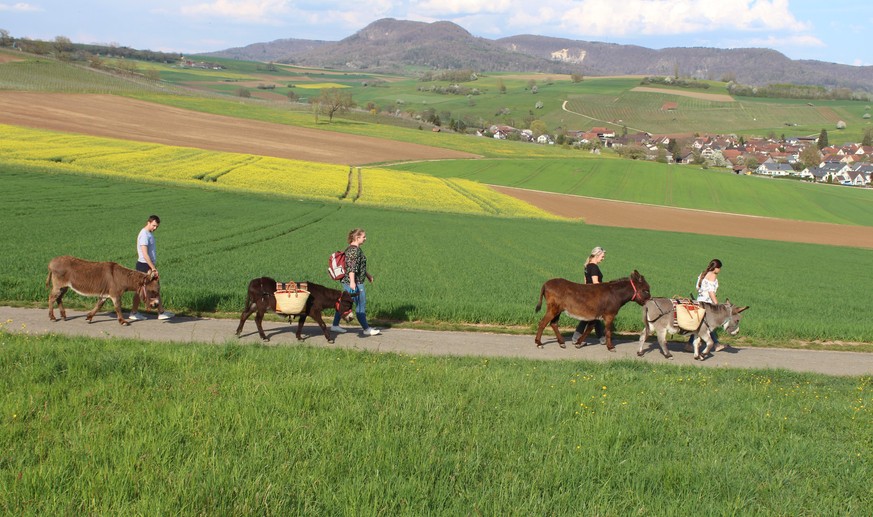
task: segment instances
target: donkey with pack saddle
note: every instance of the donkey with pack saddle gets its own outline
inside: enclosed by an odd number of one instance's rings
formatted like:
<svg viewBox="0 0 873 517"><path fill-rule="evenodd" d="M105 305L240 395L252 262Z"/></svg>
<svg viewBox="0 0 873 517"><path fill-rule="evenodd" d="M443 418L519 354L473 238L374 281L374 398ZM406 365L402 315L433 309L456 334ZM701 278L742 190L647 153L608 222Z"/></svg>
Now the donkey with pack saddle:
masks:
<svg viewBox="0 0 873 517"><path fill-rule="evenodd" d="M268 276L250 280L245 308L242 313L236 334L239 338L244 325L251 314L255 313L255 321L259 335L264 342L270 341L262 327L263 315L268 311L275 312L282 316L287 316L290 324L294 316L299 317L296 338L302 341L302 330L307 316L313 318L318 324L329 343L335 342L322 318L322 311L332 308L341 314L346 321L351 321L353 298L348 292L329 288L310 282L296 282L280 283Z"/></svg>
<svg viewBox="0 0 873 517"><path fill-rule="evenodd" d="M645 343L648 335L655 334L662 353L668 360L673 357L667 347L667 333L685 335L690 334L696 337L694 341L694 360L702 360L708 357L714 344L710 333L721 326L731 335L738 334L742 313L750 307L736 307L726 300L724 304L715 304L670 298L656 297L647 301L643 307L643 316L644 328L640 335L638 356L643 356ZM701 340L707 344L701 354L700 347Z"/></svg>
<svg viewBox="0 0 873 517"><path fill-rule="evenodd" d="M598 284L581 284L558 278L549 280L543 284L535 311L539 312L545 297L547 307L545 313L538 326L535 343L538 348L542 348L541 336L546 325L550 325L554 331L561 348L565 348L565 342L557 324L561 314L565 313L572 318L588 321L602 318L605 328L606 346L609 351L614 351L612 340L612 323L620 308L632 300L642 305L650 298L650 287L646 279L635 269L629 277ZM576 348L581 348L593 326L589 324L583 334L575 343Z"/></svg>

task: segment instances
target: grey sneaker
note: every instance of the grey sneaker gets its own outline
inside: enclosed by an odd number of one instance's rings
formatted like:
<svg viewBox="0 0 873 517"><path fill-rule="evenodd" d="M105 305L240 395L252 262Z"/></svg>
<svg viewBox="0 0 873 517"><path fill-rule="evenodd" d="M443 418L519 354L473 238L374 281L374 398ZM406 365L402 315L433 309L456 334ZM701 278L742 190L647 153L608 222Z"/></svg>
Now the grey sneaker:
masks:
<svg viewBox="0 0 873 517"><path fill-rule="evenodd" d="M331 326L330 329L333 332L338 334L342 334L347 332L345 329L339 326Z"/></svg>
<svg viewBox="0 0 873 517"><path fill-rule="evenodd" d="M364 330L363 334L367 336L372 336L381 334L381 332L379 329L372 327L369 328Z"/></svg>
<svg viewBox="0 0 873 517"><path fill-rule="evenodd" d="M158 315L158 319L161 320L167 320L174 317L176 315L172 312L168 311L164 311Z"/></svg>
<svg viewBox="0 0 873 517"><path fill-rule="evenodd" d="M577 332L574 332L573 337L572 335L571 341L575 343L581 337L581 333Z"/></svg>
<svg viewBox="0 0 873 517"><path fill-rule="evenodd" d="M148 319L144 316L137 312L130 312L128 316L128 320L133 321L138 321Z"/></svg>
<svg viewBox="0 0 873 517"><path fill-rule="evenodd" d="M605 345L607 341L605 336L600 338L599 339L599 344L601 345Z"/></svg>

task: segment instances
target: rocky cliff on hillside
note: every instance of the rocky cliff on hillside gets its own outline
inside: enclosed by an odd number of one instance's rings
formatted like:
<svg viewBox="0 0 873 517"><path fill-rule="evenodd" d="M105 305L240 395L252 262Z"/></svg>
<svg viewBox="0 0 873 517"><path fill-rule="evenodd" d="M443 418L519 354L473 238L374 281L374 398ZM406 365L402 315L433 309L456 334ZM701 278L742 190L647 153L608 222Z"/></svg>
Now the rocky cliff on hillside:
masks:
<svg viewBox="0 0 873 517"><path fill-rule="evenodd" d="M492 40L474 36L458 25L445 21L429 23L382 18L350 36L337 42L286 39L216 52L208 55L341 69L364 69L375 71L397 72L413 67L440 69L470 68L479 71L506 71L560 73L580 73L586 76L611 75L678 75L702 79L735 80L743 84L762 85L777 83L806 84L873 92L873 66L861 67L809 60L792 60L777 51L761 48L721 49L700 47L653 49L637 46L575 40L534 35L522 35Z"/></svg>

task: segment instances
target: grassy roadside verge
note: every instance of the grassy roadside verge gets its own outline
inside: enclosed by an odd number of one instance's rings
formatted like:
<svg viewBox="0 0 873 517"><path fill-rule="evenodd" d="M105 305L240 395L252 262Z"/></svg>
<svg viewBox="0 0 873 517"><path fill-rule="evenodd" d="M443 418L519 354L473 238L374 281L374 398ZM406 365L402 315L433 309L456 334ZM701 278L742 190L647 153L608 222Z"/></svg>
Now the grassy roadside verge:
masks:
<svg viewBox="0 0 873 517"><path fill-rule="evenodd" d="M607 364L459 358L435 358L290 347L181 344L0 334L1 419L0 505L6 513L350 514L463 514L473 510L487 514L584 514L677 513L868 514L873 506L867 485L872 469L870 378L840 378L784 372L654 366L625 362Z"/></svg>

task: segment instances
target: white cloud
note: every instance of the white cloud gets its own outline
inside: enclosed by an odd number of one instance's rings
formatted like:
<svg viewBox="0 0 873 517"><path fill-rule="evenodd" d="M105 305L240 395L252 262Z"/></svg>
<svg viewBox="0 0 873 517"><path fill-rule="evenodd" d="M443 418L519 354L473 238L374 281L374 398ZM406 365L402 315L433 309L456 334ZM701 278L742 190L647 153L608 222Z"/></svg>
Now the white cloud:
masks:
<svg viewBox="0 0 873 517"><path fill-rule="evenodd" d="M409 9L422 16L426 16L438 19L443 19L469 15L490 13L494 14L511 12L519 6L513 4L524 3L511 0L423 0L410 2Z"/></svg>
<svg viewBox="0 0 873 517"><path fill-rule="evenodd" d="M723 0L719 2L708 0L626 0L619 2L608 0L582 0L566 3L567 9L561 13L562 21L555 20L562 29L589 36L617 37L635 35L669 35L722 30L731 31L788 30L797 31L810 29L807 25L798 21L789 8L788 0Z"/></svg>
<svg viewBox="0 0 873 517"><path fill-rule="evenodd" d="M180 12L185 16L206 16L262 23L275 23L276 19L289 11L289 0L211 0L213 1L180 6Z"/></svg>
<svg viewBox="0 0 873 517"><path fill-rule="evenodd" d="M31 4L25 3L18 3L12 4L0 3L0 12L36 12L43 11L43 9L37 6Z"/></svg>

